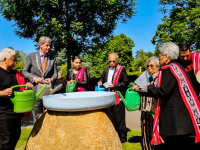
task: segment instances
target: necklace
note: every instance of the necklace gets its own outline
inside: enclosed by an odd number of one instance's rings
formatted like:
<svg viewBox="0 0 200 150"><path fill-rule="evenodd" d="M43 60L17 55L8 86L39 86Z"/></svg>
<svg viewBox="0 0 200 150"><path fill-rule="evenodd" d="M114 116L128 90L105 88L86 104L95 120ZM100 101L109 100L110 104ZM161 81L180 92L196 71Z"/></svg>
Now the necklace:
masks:
<svg viewBox="0 0 200 150"><path fill-rule="evenodd" d="M78 73L78 71L74 69L73 68L73 73L76 74Z"/></svg>

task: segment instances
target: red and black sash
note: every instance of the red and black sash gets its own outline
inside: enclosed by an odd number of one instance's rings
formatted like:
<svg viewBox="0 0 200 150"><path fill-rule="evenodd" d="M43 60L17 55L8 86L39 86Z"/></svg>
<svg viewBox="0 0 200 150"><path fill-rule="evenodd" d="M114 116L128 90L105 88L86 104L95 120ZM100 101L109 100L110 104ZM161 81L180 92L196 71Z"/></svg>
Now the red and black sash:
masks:
<svg viewBox="0 0 200 150"><path fill-rule="evenodd" d="M118 83L119 77L120 74L123 67L124 66L122 66L118 64L117 66L114 74L113 85ZM115 103L117 106L120 102L119 94L117 92L116 95L116 99ZM114 92L114 90L111 91Z"/></svg>
<svg viewBox="0 0 200 150"><path fill-rule="evenodd" d="M84 81L83 80L84 74L84 72L86 68L84 67L82 67L79 71L75 79L76 80L80 82ZM79 92L84 92L85 91L83 87L77 87L76 91ZM88 83L89 81L89 74L87 70Z"/></svg>
<svg viewBox="0 0 200 150"><path fill-rule="evenodd" d="M165 66L161 68L160 72L159 70L158 78L157 87L160 87L161 83L162 74L162 70L169 68L172 73L175 77L178 82L178 83L180 94L185 105L190 115L193 125L196 134L195 139L195 143L196 143L200 142L200 104L194 90L193 89L185 73L177 64L173 63L170 64ZM161 103L161 99L159 98L157 98L156 103L156 109L153 126L153 133L151 143L151 145L158 145L160 144L165 142L159 134L159 116Z"/></svg>

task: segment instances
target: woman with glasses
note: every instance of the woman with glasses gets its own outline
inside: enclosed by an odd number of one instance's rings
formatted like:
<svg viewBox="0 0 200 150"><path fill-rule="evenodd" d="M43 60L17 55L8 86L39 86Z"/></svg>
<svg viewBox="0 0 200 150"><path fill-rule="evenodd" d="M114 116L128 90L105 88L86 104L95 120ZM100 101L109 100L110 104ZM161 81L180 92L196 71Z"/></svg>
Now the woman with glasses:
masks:
<svg viewBox="0 0 200 150"><path fill-rule="evenodd" d="M89 73L85 67L81 67L81 59L79 57L75 56L72 60L72 62L73 68L68 70L67 77L67 84L71 84L72 82L76 80L77 81L76 86L76 90L77 92L81 92L88 91L89 89Z"/></svg>
<svg viewBox="0 0 200 150"><path fill-rule="evenodd" d="M177 61L179 54L179 47L175 44L171 42L166 42L163 46L159 48L159 61L161 68L158 74L157 87L152 83L148 84L148 93L155 97L157 97L156 102L156 109L154 118L153 129L153 136L151 142L152 145L158 145L165 142L165 150L179 150L177 149L186 150L190 149L193 150L200 149L196 143L200 142L200 104L192 84L191 83L189 76L185 70Z"/></svg>
<svg viewBox="0 0 200 150"><path fill-rule="evenodd" d="M159 149L159 147L157 145L156 147L150 144L151 138L152 138L153 126L153 119L152 114L153 116L155 109L154 111L153 104L151 103L155 102L155 98L148 95L147 91L141 88L137 85L134 85L134 89L140 94L141 100L142 102L140 110L141 110L141 119L142 145L142 149L145 150ZM158 73L159 67L160 69L159 58L154 56L153 56L146 61L146 65L151 79L150 81L153 81L154 86L156 86L157 82Z"/></svg>

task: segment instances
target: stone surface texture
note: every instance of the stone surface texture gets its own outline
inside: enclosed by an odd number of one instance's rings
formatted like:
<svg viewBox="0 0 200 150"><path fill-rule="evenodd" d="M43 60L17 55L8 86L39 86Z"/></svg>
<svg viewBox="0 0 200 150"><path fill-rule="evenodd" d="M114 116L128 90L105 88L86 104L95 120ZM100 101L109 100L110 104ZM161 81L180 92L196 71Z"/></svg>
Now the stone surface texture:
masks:
<svg viewBox="0 0 200 150"><path fill-rule="evenodd" d="M37 121L34 126L31 133L26 145L26 150L123 150L122 145L119 138L117 133L114 128L114 127L104 111L100 110L81 112L60 112L47 110L47 112L44 112Z"/></svg>

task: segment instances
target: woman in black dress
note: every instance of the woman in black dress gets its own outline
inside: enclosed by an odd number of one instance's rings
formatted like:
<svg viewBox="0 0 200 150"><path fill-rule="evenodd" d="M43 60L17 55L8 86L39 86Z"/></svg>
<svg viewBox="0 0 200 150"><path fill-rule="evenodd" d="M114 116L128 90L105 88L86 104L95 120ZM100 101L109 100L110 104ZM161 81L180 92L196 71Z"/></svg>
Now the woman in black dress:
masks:
<svg viewBox="0 0 200 150"><path fill-rule="evenodd" d="M79 59L76 55L73 59L72 66L73 64L73 68L68 70L67 77L67 84L69 84L73 83L71 82L76 80L77 81L76 86L76 91L79 92L88 91L89 89L89 73L85 67L81 67L81 62L80 57Z"/></svg>

